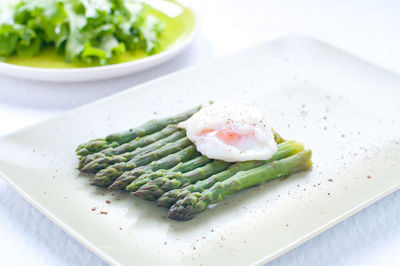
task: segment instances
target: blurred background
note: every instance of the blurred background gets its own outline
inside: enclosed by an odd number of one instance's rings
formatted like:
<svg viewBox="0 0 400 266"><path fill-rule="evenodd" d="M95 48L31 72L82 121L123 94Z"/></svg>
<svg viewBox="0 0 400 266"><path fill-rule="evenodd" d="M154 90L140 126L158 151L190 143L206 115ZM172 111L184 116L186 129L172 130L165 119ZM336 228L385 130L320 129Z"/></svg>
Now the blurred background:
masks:
<svg viewBox="0 0 400 266"><path fill-rule="evenodd" d="M125 77L97 82L76 83L64 84L27 81L0 76L0 136L5 134L144 82L184 68L205 63L259 43L290 34L299 34L317 38L387 70L400 74L400 0L351 1L339 0L335 1L311 0L296 1L288 0L271 1L263 0L184 0L197 11L200 24L200 30L194 41L185 52L167 63L145 72ZM400 191L387 197L308 242L273 261L269 265L394 265L400 260L398 249L400 245L400 211L398 207L400 200ZM104 265L106 264L52 223L12 190L4 181L0 180L0 255L3 265Z"/></svg>

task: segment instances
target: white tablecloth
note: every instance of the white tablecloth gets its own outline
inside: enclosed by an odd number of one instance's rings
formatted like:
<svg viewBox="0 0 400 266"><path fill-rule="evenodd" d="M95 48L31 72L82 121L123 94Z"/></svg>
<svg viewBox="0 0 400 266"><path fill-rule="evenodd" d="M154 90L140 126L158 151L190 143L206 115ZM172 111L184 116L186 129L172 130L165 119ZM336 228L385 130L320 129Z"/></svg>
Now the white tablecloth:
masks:
<svg viewBox="0 0 400 266"><path fill-rule="evenodd" d="M394 72L400 73L400 2L395 0L377 1L313 1L309 0L301 1L280 0L275 1L257 0L192 0L192 4L197 8L201 23L200 32L193 44L183 54L171 61L147 72L132 76L107 81L69 84L25 81L0 76L0 135L7 133L141 83L182 68L207 62L259 42L292 33L309 35L323 40ZM400 210L397 205L400 200L400 192L396 192L348 219L333 228L273 261L269 265L396 265L400 260ZM56 226L10 188L4 181L0 180L0 251L1 265L101 265L105 263Z"/></svg>

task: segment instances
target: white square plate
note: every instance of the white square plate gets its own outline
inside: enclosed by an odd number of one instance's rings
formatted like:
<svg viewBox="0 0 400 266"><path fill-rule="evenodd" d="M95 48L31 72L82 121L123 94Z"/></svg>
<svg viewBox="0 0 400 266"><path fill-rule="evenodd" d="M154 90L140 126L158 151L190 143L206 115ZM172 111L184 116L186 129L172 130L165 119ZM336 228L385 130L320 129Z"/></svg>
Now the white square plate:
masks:
<svg viewBox="0 0 400 266"><path fill-rule="evenodd" d="M400 187L400 104L400 78L320 42L302 37L290 37L255 47L207 65L178 72L115 95L7 136L0 139L0 167L3 177L31 203L82 243L110 263L129 265L179 265L183 264L206 265L243 265L264 263L296 246ZM264 112L274 128L286 138L300 141L313 150L314 169L310 172L297 174L283 181L276 181L238 193L187 222L175 222L166 218L167 210L156 207L153 203L134 198L124 193L113 193L89 185L89 178L79 174L74 150L77 145L89 139L138 125L151 118L171 115L210 99L243 99L252 102Z"/></svg>

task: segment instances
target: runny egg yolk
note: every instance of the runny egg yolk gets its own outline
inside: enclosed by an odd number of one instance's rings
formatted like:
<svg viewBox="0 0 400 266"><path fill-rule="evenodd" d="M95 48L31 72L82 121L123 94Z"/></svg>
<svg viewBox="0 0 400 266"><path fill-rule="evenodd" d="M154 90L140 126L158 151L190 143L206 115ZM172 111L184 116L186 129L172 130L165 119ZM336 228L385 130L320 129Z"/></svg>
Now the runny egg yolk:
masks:
<svg viewBox="0 0 400 266"><path fill-rule="evenodd" d="M218 130L212 129L205 129L200 132L200 135L203 135L201 136L207 135L211 133L215 133L215 135L218 139L226 144L230 145L234 145L236 144L245 137L248 137L249 134L244 135L238 133L233 130L229 129Z"/></svg>

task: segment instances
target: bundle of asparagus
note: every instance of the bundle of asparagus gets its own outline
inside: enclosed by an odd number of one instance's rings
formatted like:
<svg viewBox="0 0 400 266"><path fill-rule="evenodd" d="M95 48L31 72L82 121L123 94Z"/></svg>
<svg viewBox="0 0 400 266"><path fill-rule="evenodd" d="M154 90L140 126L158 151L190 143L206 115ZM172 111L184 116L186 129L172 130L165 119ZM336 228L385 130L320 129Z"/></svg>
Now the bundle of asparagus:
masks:
<svg viewBox="0 0 400 266"><path fill-rule="evenodd" d="M78 156L83 157L87 155L92 154L104 150L108 148L114 148L130 141L150 134L159 131L167 126L171 124L176 124L189 118L201 108L201 106L198 106L185 112L177 115L162 119L156 120L151 120L136 128L133 128L126 131L109 135L105 138L101 138L92 140L88 142L82 144L77 147L76 152ZM144 142L142 146L147 145ZM158 137L162 139L162 136ZM140 145L137 147L141 147Z"/></svg>
<svg viewBox="0 0 400 266"><path fill-rule="evenodd" d="M178 123L189 118L201 108L197 107L183 113L167 118L149 121L140 126L121 133L117 133L79 145L76 152L80 160L78 166L81 171L95 174L92 180L92 185L114 189L120 189L129 191L134 195L147 200L156 200L159 206L170 208L168 217L177 220L187 220L206 209L208 205L214 203L235 192L277 178L308 169L311 165L311 152L304 149L303 145L294 141L285 141L274 131L274 138L279 150L268 160L260 161L246 161L233 163L210 159L198 152L195 145L186 137L186 132L177 126Z"/></svg>
<svg viewBox="0 0 400 266"><path fill-rule="evenodd" d="M236 192L252 186L259 185L276 178L285 177L297 172L307 170L312 166L310 150L304 150L304 151L281 160L274 161L250 170L239 172L224 181L215 183L212 187L202 192L195 192L187 195L182 199L178 200L169 210L168 217L175 220L188 220L193 218L196 214L205 210L208 205L222 200L225 197Z"/></svg>

